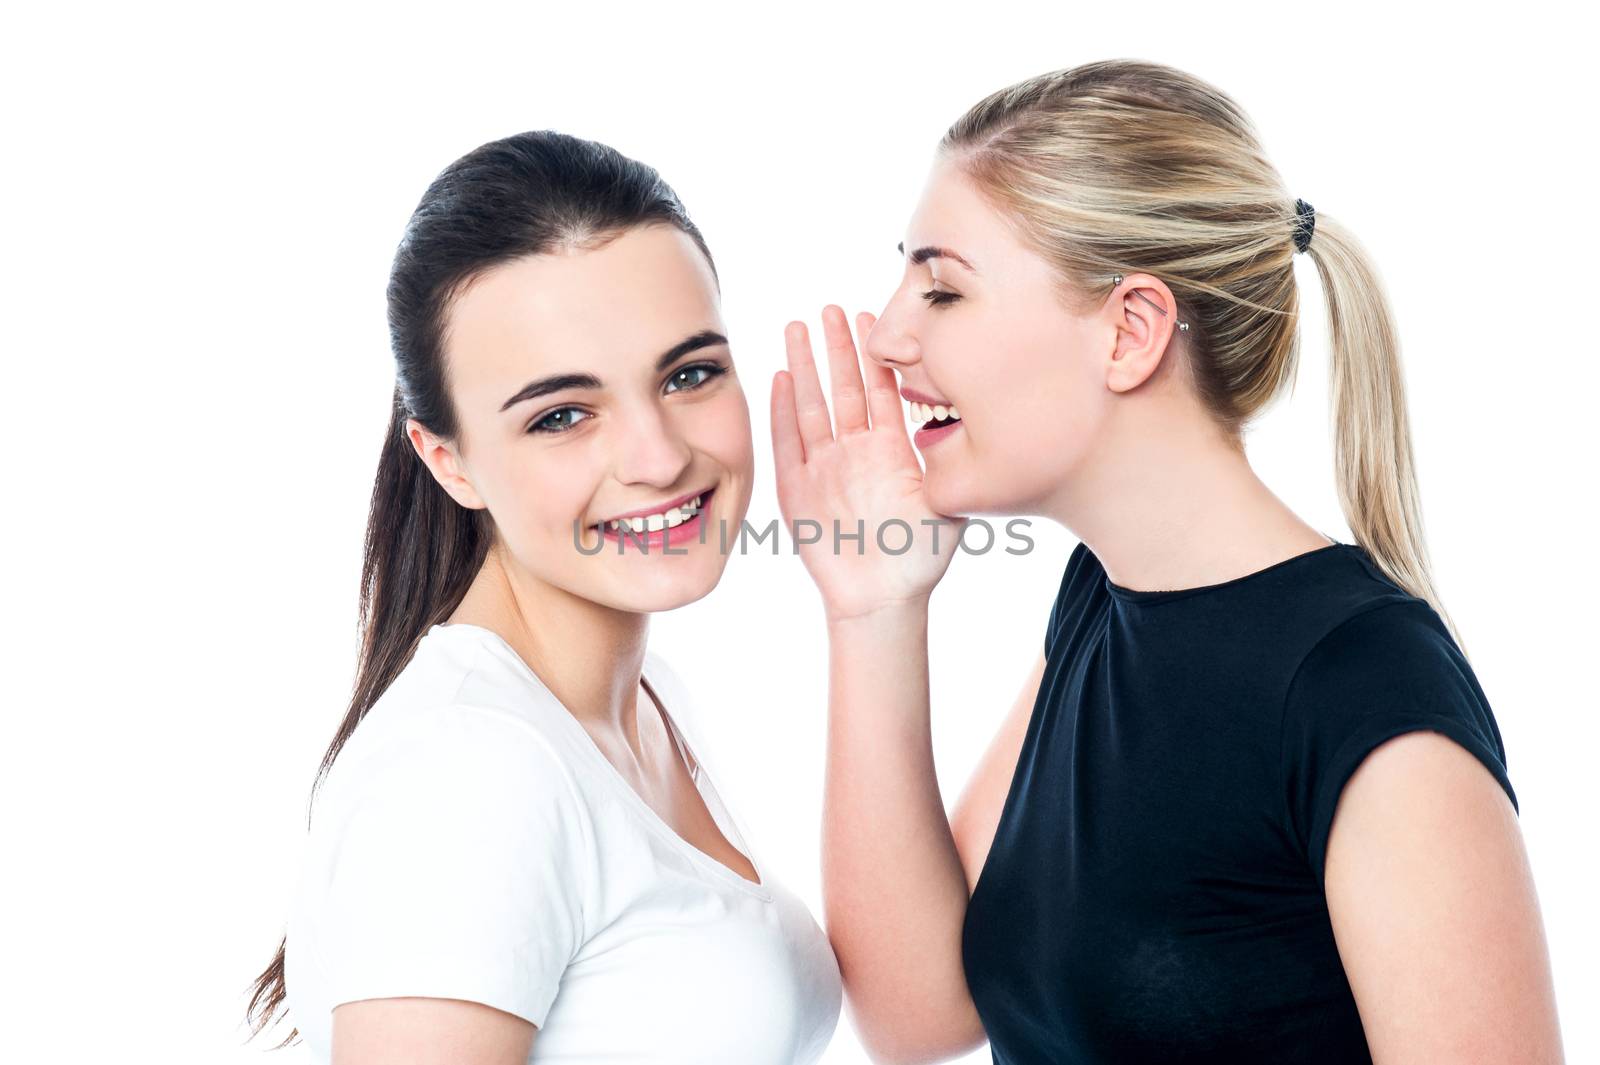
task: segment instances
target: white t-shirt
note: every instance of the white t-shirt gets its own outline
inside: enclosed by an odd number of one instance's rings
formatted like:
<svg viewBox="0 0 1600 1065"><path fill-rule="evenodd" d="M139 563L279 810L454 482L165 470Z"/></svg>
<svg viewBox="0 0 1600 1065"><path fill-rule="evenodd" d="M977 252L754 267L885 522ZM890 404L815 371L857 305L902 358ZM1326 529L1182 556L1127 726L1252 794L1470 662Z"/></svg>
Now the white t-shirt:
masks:
<svg viewBox="0 0 1600 1065"><path fill-rule="evenodd" d="M751 882L677 835L624 780L577 721L503 639L484 627L458 624L430 628L407 666L352 733L317 793L303 868L288 920L285 971L288 1011L317 1063L329 1060L332 1007L353 1000L401 996L443 997L481 1002L524 1018L539 1027L529 1062L806 1064L819 1058L836 1027L841 1001L840 973L826 937L802 902L773 881L712 785L683 683L660 656L647 650L642 672L697 767L696 786L725 837L749 857L762 883Z"/></svg>

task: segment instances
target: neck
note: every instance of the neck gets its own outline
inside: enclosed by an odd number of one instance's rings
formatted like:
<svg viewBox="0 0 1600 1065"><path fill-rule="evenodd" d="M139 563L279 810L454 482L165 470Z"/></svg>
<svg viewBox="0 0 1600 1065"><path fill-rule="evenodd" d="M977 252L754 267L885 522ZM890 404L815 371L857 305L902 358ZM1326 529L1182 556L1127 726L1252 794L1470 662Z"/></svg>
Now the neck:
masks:
<svg viewBox="0 0 1600 1065"><path fill-rule="evenodd" d="M1092 550L1113 583L1137 590L1183 589L1228 581L1331 542L1299 518L1256 476L1244 452L1191 403L1165 400L1126 408L1127 416L1110 420L1093 451L1094 460L1083 465L1043 511L1069 529Z"/></svg>
<svg viewBox="0 0 1600 1065"><path fill-rule="evenodd" d="M649 614L618 610L575 595L521 572L496 545L449 621L475 624L497 633L510 645L571 714L590 731L618 732L637 749L639 732L637 711L643 663L647 644Z"/></svg>

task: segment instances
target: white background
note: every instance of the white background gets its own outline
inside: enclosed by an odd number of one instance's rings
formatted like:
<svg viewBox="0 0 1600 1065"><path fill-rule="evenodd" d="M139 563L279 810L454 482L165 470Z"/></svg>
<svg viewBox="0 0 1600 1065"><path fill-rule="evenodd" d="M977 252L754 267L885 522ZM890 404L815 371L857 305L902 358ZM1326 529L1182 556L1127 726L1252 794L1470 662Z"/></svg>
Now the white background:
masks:
<svg viewBox="0 0 1600 1065"><path fill-rule="evenodd" d="M684 199L717 256L735 357L752 409L758 468L751 523L776 516L765 408L784 323L827 304L878 311L899 276L898 243L938 135L990 90L1045 70L1121 55L1171 63L1212 81L1245 105L1291 190L1353 229L1379 265L1400 324L1427 530L1443 600L1463 630L1502 731L1548 933L1569 1061L1600 1060L1595 866L1595 384L1592 32L1550 4L1427 18L1402 6L985 4L570 7L72 7L8 18L0 58L6 112L3 240L6 446L4 744L6 1058L17 1061L305 1062L303 1045L261 1057L273 1039L244 1043L244 990L279 942L314 772L349 697L361 532L393 381L384 322L384 280L406 217L437 170L479 143L530 128L554 128L607 142L659 168ZM796 558L735 557L713 595L652 622L652 641L697 691L720 782L774 872L819 910L818 857L826 656L817 595ZM960 556L932 601L933 710L939 775L952 801L1035 656L1072 536L1038 519L1033 555ZM1249 437L1255 468L1304 518L1348 543L1334 493L1326 404L1326 329L1315 267L1300 258L1306 352L1297 389ZM826 1061L865 1061L844 1020Z"/></svg>

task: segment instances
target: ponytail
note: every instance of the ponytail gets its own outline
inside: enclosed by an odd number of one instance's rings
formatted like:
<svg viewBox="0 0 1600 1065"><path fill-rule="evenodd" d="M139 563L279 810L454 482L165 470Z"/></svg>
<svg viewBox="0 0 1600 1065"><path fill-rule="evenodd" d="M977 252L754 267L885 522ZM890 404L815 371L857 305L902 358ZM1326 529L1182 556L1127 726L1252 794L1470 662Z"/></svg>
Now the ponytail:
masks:
<svg viewBox="0 0 1600 1065"><path fill-rule="evenodd" d="M312 790L313 798L342 747L369 710L409 662L423 634L453 613L485 559L493 533L487 509L464 509L447 494L417 455L407 437L405 406L397 388L381 452L367 522L358 609L359 658L353 694L344 717L320 765ZM252 984L246 1013L255 1036L267 1027L284 1005L286 937L281 938L273 959ZM293 1027L278 1049L295 1041L299 1030Z"/></svg>
<svg viewBox="0 0 1600 1065"><path fill-rule="evenodd" d="M1434 588L1426 548L1398 340L1394 321L1379 280L1359 242L1341 225L1319 213L1315 235L1307 250L1317 268L1324 290L1331 332L1330 381L1335 471L1339 502L1354 537L1385 575L1402 589L1428 602L1444 621L1465 656L1465 645Z"/></svg>
<svg viewBox="0 0 1600 1065"><path fill-rule="evenodd" d="M313 781L313 797L349 736L409 662L427 629L451 616L485 562L495 537L489 510L462 508L438 483L409 442L405 424L412 419L442 440L459 440L461 426L447 386L444 336L448 309L455 294L484 271L521 257L599 245L622 232L649 225L670 225L692 238L716 277L715 264L701 234L675 194L654 169L602 144L551 131L534 131L485 144L448 166L430 185L412 215L394 260L387 292L389 333L397 371L391 418L382 446L366 529L358 609L359 658L351 700ZM268 966L252 982L246 1014L254 1037L270 1025L285 1004L285 936ZM295 1028L280 1047L296 1039Z"/></svg>
<svg viewBox="0 0 1600 1065"><path fill-rule="evenodd" d="M1332 395L1337 495L1356 541L1397 587L1428 602L1462 644L1433 587L1427 560L1394 322L1369 260L1349 232L1319 212L1312 227L1274 169L1243 109L1221 90L1179 69L1140 60L1111 59L1047 73L996 91L970 108L946 132L939 145L996 204L1019 222L1021 231L1087 307L1108 288L1110 276L1132 268L1159 277L1172 288L1183 320L1192 324L1183 344L1199 399L1230 438L1293 384L1299 354L1298 293L1292 258L1305 243L1324 284L1332 329Z"/></svg>

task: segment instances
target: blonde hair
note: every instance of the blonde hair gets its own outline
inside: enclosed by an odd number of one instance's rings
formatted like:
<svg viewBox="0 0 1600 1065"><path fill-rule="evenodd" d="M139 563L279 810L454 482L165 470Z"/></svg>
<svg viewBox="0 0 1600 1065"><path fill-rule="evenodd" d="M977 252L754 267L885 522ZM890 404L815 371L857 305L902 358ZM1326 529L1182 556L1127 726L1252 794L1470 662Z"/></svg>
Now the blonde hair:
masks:
<svg viewBox="0 0 1600 1065"><path fill-rule="evenodd" d="M1241 107L1217 88L1180 70L1150 62L1123 59L1094 62L1028 79L985 97L948 129L939 147L1015 225L1020 236L1056 268L1065 304L1084 312L1105 298L1117 273L1145 272L1166 282L1178 303L1178 317L1189 322L1187 373L1203 403L1236 445L1243 427L1294 381L1299 358L1298 299L1293 267L1297 208ZM1425 547L1395 325L1377 276L1359 242L1337 221L1318 210L1309 249L1325 290L1332 340L1330 371L1336 481L1341 508L1356 540L1388 578L1435 609L1466 652L1434 589Z"/></svg>

